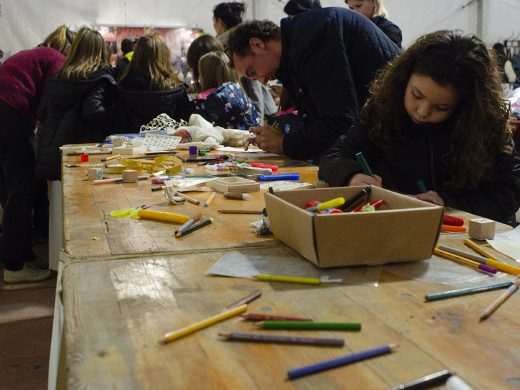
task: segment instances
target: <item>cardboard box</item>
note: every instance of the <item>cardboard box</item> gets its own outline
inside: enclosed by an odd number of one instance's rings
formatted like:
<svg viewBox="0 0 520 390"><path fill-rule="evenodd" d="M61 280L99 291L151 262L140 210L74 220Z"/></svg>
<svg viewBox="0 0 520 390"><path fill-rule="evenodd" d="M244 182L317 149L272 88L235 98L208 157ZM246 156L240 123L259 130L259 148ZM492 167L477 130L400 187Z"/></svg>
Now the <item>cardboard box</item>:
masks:
<svg viewBox="0 0 520 390"><path fill-rule="evenodd" d="M288 246L319 267L330 267L360 265L373 265L397 262L420 260L430 258L437 240L442 220L443 208L414 198L373 186L369 201L384 199L384 204L377 211L366 213L349 213L322 215L316 215L303 209L310 200L325 201L342 196L348 199L364 187L337 187L329 188L265 193L267 211L274 235Z"/></svg>

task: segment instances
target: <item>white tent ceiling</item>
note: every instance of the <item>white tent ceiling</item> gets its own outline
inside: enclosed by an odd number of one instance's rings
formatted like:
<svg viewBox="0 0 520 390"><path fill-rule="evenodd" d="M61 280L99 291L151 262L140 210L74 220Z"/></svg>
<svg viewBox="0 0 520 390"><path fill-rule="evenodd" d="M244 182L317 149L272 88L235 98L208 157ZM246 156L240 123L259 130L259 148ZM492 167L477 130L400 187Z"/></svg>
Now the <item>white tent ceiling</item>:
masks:
<svg viewBox="0 0 520 390"><path fill-rule="evenodd" d="M213 35L212 18L212 9L219 0L148 0L144 1L132 0L46 0L42 1L28 0L0 0L0 49L13 53L19 50L32 47L41 42L46 35L63 22L74 29L86 25L92 26L101 25L142 26L160 27L177 26L198 27ZM390 19L403 30L403 43L406 47L422 34L440 29L460 29L477 34L477 11L479 1L482 5L482 37L489 44L512 37L519 39L520 33L520 0L389 0L384 0ZM277 22L284 16L282 9L287 1L277 0L244 0L248 5L248 18L267 19ZM345 6L344 0L321 0L323 6Z"/></svg>

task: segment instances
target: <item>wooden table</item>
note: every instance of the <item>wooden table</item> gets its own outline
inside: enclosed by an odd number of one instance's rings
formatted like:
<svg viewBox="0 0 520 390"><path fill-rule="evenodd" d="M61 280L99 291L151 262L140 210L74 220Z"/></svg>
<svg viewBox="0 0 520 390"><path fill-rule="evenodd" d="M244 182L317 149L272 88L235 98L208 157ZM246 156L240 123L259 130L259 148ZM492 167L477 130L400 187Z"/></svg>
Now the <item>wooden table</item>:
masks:
<svg viewBox="0 0 520 390"><path fill-rule="evenodd" d="M273 237L259 238L249 232L248 224L259 216L235 215L218 215L215 211L222 207L231 208L229 201L219 198L207 210L188 204L181 206L166 206L161 193L150 193L148 183L94 186L83 180L87 168L64 169L64 208L65 252L60 272L59 307L63 308L63 326L60 370L58 376L59 388L110 389L233 388L329 388L384 389L447 368L457 373L476 389L514 388L519 379L520 349L519 317L514 315L520 308L520 299L512 298L487 321L478 323L479 314L502 292L498 291L428 303L424 302L424 294L451 289L450 286L400 276L384 266L378 280L378 285L344 284L313 286L258 282L247 279L205 276L207 269L229 251L238 250L244 254L294 258L295 253ZM216 314L228 305L258 288L262 289L262 297L250 304L250 311L311 317L320 320L362 322L362 332L296 332L302 335L340 337L346 339L346 346L342 348L233 343L219 340L217 333L231 331L253 331L252 325L237 318L228 320L166 345L159 345L158 341L165 332L183 327ZM150 204L156 209L167 209L192 214L203 210L216 220L213 226L179 240L173 239L173 225L150 221L108 220L108 230L101 212L144 204ZM389 355L292 381L286 379L286 370L388 343L399 343L399 348ZM441 235L440 242L461 248L464 234ZM245 208L263 208L263 198L258 192L250 202L238 202ZM65 163L76 162L78 157L66 157ZM449 212L469 219L468 213ZM500 225L498 230L507 230L508 226Z"/></svg>
<svg viewBox="0 0 520 390"><path fill-rule="evenodd" d="M188 202L182 205L172 205L164 198L163 191L151 192L152 185L150 180L144 180L137 183L94 185L86 179L88 165L78 166L79 156L64 156L63 179L63 206L64 250L71 261L93 257L132 256L141 254L215 250L219 249L278 245L279 242L272 236L256 236L249 228L250 223L262 218L258 215L223 215L218 213L218 209L247 209L262 210L265 206L262 192L251 193L251 199L245 201L225 199L220 193L208 207L203 207L202 203L208 198L209 193L205 192L189 194L203 202L198 206ZM149 205L150 209L192 215L202 213L204 217L214 217L214 223L209 227L180 239L175 239L173 235L178 225L146 220L135 220L128 218L110 218L110 211L130 208L144 204ZM280 168L281 173L300 172L302 179L315 184L317 179L317 167L313 166ZM94 165L101 160L101 156L91 156L89 164ZM197 174L210 174L194 164L186 164L197 169ZM275 163L285 161L278 159L270 159ZM70 168L66 165L77 165ZM115 177L122 175L109 175Z"/></svg>

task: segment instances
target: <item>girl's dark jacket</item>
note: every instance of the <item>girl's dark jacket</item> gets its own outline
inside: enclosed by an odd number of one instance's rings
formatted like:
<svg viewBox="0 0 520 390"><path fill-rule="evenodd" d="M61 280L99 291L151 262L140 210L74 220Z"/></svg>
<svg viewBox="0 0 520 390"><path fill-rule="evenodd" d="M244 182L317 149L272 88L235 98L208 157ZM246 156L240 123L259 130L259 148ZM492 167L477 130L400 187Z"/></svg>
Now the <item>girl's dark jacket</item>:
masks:
<svg viewBox="0 0 520 390"><path fill-rule="evenodd" d="M54 77L49 79L47 86L47 90L39 109L38 115L40 123L37 134L37 153L36 176L48 180L59 180L61 176L61 161L59 147L66 144L90 143L103 141L107 135L113 133L116 121L115 101L116 97L116 84L111 67L103 66L89 75L87 80L65 80Z"/></svg>
<svg viewBox="0 0 520 390"><path fill-rule="evenodd" d="M154 86L149 79L144 76L139 75L137 76L128 76L120 81L118 95L118 103L120 115L120 121L119 130L125 133L134 133L139 132L141 126L145 125L160 114L164 113L173 119L179 121L180 119L189 120L190 115L195 110L194 105L190 102L184 85L174 89L168 90L159 90L157 86Z"/></svg>
<svg viewBox="0 0 520 390"><path fill-rule="evenodd" d="M446 184L451 178L449 167L445 158L450 146L451 123L448 121L440 124L430 125L418 125L410 124L396 141L392 155L388 155L370 139L366 131L359 124L353 125L346 134L338 139L331 149L324 154L320 165L319 176L331 186L346 186L354 174L363 172L355 157L356 153L362 152L374 174L381 176L385 188L407 194L419 194L417 182L422 179L429 190L437 191L447 206L505 223L512 223L515 212L520 208L520 160L513 148L513 154L501 153L496 156L494 163L494 173L491 178L484 180L474 189L456 189Z"/></svg>

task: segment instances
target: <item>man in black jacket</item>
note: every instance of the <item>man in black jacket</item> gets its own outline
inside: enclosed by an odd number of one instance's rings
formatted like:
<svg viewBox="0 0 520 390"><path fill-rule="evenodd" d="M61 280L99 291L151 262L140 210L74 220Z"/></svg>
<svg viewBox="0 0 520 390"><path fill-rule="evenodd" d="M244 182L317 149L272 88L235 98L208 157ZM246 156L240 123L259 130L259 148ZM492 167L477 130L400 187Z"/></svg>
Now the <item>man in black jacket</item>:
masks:
<svg viewBox="0 0 520 390"><path fill-rule="evenodd" d="M369 85L378 69L398 54L399 49L381 30L363 16L351 10L340 8L325 8L307 12L294 17L282 19L280 28L270 21L249 21L238 26L230 35L228 47L234 66L239 73L263 83L278 78L288 91L296 106L303 125L284 131L269 125L252 128L258 146L266 151L283 154L296 159L319 159L338 137L347 131L367 98Z"/></svg>

